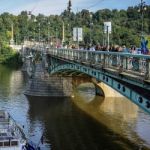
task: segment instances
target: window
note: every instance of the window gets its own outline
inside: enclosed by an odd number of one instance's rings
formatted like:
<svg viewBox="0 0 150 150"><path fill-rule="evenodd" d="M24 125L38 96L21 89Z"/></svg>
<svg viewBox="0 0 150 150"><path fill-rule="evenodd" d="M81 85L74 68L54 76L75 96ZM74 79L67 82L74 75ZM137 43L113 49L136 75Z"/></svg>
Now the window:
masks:
<svg viewBox="0 0 150 150"><path fill-rule="evenodd" d="M17 146L18 145L18 141L11 141L11 145L13 146Z"/></svg>
<svg viewBox="0 0 150 150"><path fill-rule="evenodd" d="M0 147L4 146L3 145L3 142L0 142Z"/></svg>
<svg viewBox="0 0 150 150"><path fill-rule="evenodd" d="M4 146L10 146L10 142L9 141L5 141L4 144Z"/></svg>

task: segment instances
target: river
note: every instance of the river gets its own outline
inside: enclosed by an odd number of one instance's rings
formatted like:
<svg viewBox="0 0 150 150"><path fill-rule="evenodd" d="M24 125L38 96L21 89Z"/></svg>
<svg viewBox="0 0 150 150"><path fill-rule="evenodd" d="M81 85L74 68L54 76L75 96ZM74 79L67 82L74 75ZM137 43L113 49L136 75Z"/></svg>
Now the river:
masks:
<svg viewBox="0 0 150 150"><path fill-rule="evenodd" d="M91 83L83 83L75 90L72 98L57 98L27 97L23 94L25 90L26 84L28 80L24 73L19 70L14 70L0 65L0 109L7 110L16 121L20 125L25 126L24 131L27 137L33 141L37 144L41 142L40 141L42 134L44 138L44 142L42 146L43 150L113 150L146 150L150 149L150 115L144 112L140 109L134 104L124 97L114 91L105 85L101 85L107 93L105 98L99 96L95 96L94 88Z"/></svg>

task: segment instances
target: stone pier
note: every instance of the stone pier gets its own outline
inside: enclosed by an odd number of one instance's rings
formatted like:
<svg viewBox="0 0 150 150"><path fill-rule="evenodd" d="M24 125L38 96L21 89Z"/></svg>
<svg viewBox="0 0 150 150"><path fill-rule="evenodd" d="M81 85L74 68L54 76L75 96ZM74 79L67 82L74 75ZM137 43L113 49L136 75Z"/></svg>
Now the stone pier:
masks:
<svg viewBox="0 0 150 150"><path fill-rule="evenodd" d="M26 91L24 93L25 95L34 96L41 96L58 97L70 97L72 94L72 77L53 76L49 76L49 75L44 68L43 70L42 63L37 63L35 67L35 71L34 76L30 79L29 80L26 87Z"/></svg>

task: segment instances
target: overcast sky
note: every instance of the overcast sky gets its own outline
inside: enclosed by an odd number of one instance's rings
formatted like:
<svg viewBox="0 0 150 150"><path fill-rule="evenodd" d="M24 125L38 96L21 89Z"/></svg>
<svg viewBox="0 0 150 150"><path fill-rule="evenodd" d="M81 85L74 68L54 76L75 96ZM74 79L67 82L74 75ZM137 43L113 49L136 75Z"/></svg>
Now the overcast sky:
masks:
<svg viewBox="0 0 150 150"><path fill-rule="evenodd" d="M0 13L7 12L12 13L17 15L18 14L23 10L32 11L32 13L36 15L40 13L45 14L43 15L58 14L58 15L62 12L67 8L67 5L69 0L0 0ZM113 9L127 9L128 6L133 6L137 5L142 1L140 0L72 0L72 10L73 12L80 11L83 9L87 9L94 12L97 10L106 8ZM144 0L148 6L149 4L150 6L150 0Z"/></svg>

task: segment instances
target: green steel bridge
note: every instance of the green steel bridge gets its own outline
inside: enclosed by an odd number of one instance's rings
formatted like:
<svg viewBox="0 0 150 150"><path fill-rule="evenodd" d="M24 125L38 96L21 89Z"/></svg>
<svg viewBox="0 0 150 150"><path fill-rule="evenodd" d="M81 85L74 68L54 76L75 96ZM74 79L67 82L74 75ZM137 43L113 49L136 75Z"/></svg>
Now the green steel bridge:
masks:
<svg viewBox="0 0 150 150"><path fill-rule="evenodd" d="M33 58L36 52L41 53L42 62L48 70L49 74L61 73L62 72L70 73L75 75L76 72L84 74L96 79L99 82L103 82L129 99L134 103L147 112L150 113L150 56L148 55L137 54L123 53L116 52L98 51L81 50L73 49L62 49L48 48L44 47L37 47L27 48L30 50L30 56L27 57L30 58L30 62L33 62ZM32 57L31 55L32 51Z"/></svg>

